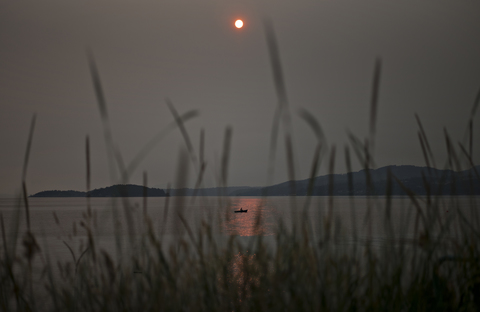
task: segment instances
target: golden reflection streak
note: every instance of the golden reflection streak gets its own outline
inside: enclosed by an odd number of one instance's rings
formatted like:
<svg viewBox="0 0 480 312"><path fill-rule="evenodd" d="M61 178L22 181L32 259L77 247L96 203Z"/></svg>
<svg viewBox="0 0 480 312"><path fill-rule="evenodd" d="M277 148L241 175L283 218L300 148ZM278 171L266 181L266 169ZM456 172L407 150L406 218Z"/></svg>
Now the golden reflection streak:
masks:
<svg viewBox="0 0 480 312"><path fill-rule="evenodd" d="M244 300L251 296L252 286L254 285L258 287L260 282L259 277L255 273L259 270L255 260L256 254L249 255L247 250L245 254L240 253L240 252L233 257L230 268L230 282L236 286L237 291L240 301Z"/></svg>
<svg viewBox="0 0 480 312"><path fill-rule="evenodd" d="M222 227L224 233L229 235L250 236L262 235L267 236L274 234L274 226L276 213L272 207L266 204L265 200L261 198L234 198L228 208ZM249 211L246 213L236 213L233 211L242 209Z"/></svg>

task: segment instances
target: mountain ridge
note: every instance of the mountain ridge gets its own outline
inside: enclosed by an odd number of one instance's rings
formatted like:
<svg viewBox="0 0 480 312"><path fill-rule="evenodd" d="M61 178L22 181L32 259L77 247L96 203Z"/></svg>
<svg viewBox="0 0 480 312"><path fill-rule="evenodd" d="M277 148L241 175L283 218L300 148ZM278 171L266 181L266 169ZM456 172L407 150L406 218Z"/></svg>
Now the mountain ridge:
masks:
<svg viewBox="0 0 480 312"><path fill-rule="evenodd" d="M317 196L325 196L329 195L342 196L387 195L407 195L406 189L418 195L480 195L480 181L479 177L480 165L461 171L455 171L448 169L439 169L409 165L391 165L375 169L364 169L354 172L339 174L329 174L315 177L312 182L311 193L309 189L310 179L297 180L293 182L288 181L265 187L251 187L247 186L235 187L218 187L195 189L190 188L172 189L167 193L164 189L152 188L131 184L118 184L85 192L71 190L63 191L43 191L30 196L33 197L129 197L141 197L145 195L149 197L182 196L304 196L308 195ZM389 173L392 177L391 184L387 183Z"/></svg>

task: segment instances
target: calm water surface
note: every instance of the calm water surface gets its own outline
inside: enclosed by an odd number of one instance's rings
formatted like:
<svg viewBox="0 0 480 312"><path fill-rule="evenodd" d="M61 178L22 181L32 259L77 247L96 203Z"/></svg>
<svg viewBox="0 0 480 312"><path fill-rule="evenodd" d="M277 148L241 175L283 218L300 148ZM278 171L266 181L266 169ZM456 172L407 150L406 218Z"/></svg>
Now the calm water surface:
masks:
<svg viewBox="0 0 480 312"><path fill-rule="evenodd" d="M407 197L395 197L391 199L390 218L387 218L386 199L382 197L377 198L357 197L333 197L330 202L328 197L270 197L266 199L256 197L196 197L172 197L168 198L148 198L145 204L144 198L92 198L88 210L86 198L29 198L31 231L35 234L42 248L55 258L67 258L71 256L66 244L79 252L85 248L88 230L94 235L98 244L108 251L114 251L115 245L139 237L148 230L145 220L151 222L153 231L167 241L186 234L187 228L195 235L204 223L210 226L215 238L221 241L232 235L238 235L242 239L259 235L267 236L273 241L279 222L283 222L287 230L291 229L294 222L303 227L308 226L314 235L321 235L325 230L325 220L330 220L332 231L344 241L351 241L354 237L376 241L380 241L391 238L392 233L395 239L413 239L415 221L418 216L417 209ZM480 201L478 197L443 197L436 211L428 211L425 207L425 202L420 199L419 204L425 216L433 213L441 223L458 217L455 211L458 207L468 219L478 221L477 210ZM0 211L4 220L7 241L12 240L18 223L21 234L26 231L26 216L24 204L15 199L2 198L0 202ZM249 211L246 213L233 213L240 208ZM457 208L452 209L452 199ZM308 199L311 203L305 208ZM473 222L472 226L480 227Z"/></svg>

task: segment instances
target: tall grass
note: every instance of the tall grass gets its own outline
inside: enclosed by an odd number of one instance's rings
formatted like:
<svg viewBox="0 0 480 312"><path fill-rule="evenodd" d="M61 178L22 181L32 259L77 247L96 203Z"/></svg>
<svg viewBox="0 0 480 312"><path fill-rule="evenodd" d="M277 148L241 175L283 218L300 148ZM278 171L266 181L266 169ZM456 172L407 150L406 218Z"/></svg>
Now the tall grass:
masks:
<svg viewBox="0 0 480 312"><path fill-rule="evenodd" d="M35 123L34 116L28 141L22 178L22 192L17 205L17 211L9 221L0 214L2 242L0 261L0 311L265 311L269 310L316 311L475 311L480 309L480 225L478 197L469 196L470 211L461 208L462 200L455 196L438 196L424 176L427 196L418 196L390 173L386 183L387 196L376 197L372 179L367 169L366 182L369 186L368 209L365 219L356 223L352 175L348 175L353 229L346 245L341 223L334 215L333 180L327 205L328 211L317 220L308 219L307 211L324 207L312 207L309 196L301 209L292 204L292 226L279 222L272 249L262 236L257 236L246 245L231 235L226 243L220 243L214 234L213 222L203 221L198 230L188 223L181 209L170 208L170 200L176 200L175 208L187 205L183 197L165 198L164 213L160 229L155 228L144 203L142 218L135 218L128 198L122 199L124 218L119 216L120 209L113 209L115 236L115 252L110 253L101 248L95 235L95 216L87 199L87 212L79 223L88 237L77 252L65 241L65 246L71 254L71 261L53 264L46 247L41 250L37 241L41 235L30 231L29 207L26 186L26 172ZM177 185L183 185L191 163L196 173L195 185L200 188L207 163L204 159L204 131L200 135L199 156L195 151L184 123L197 115L196 110L180 115L170 100L166 101L175 121L152 138L130 163L126 164L115 147L113 136L109 126L107 104L94 58L90 52L89 61L93 84L103 122L112 178L118 173L124 184L143 158L170 130L179 129L188 148L179 154ZM279 50L272 25L266 22L266 36L279 105L274 116L270 146L270 166L267 173L267 181L272 175L280 124L283 123L289 177L293 181L295 177L292 133L286 88L283 77ZM375 64L372 87L369 137L363 140L349 133L350 144L344 148L346 167L351 172L351 150L365 169L374 168L374 137L380 87L381 63L379 59ZM467 129L465 142L455 145L446 131L445 135L448 157L445 168L457 170L473 167L472 153L474 116L480 101L480 95L475 101ZM326 156L331 174L338 154L334 146L329 146L318 121L307 111L301 110L299 114L312 129L317 139L310 172L309 195L314 187L313 180L322 161ZM410 241L397 236L392 215L392 186L395 181L403 188L414 211L405 222L414 226L414 236ZM224 147L218 177L220 187L228 184L228 168L232 129L228 127L225 132ZM420 119L416 116L419 128L418 137L427 167L437 164ZM372 214L374 209L385 217L382 222L387 239L374 243ZM181 230L172 243L164 239L167 222L174 222ZM90 145L86 138L86 188L90 189ZM121 238L121 220L126 222L128 238L126 243ZM21 213L25 209L26 233L20 233ZM469 182L479 178L477 171L472 169ZM32 264L41 263L39 272L33 272ZM258 214L255 226L260 227L262 215ZM9 222L11 233L6 234L5 222ZM451 211L448 218L440 213L446 209ZM366 236L359 235L359 229L367 229ZM221 204L228 208L229 202L222 199ZM147 187L147 176L144 172L144 186Z"/></svg>

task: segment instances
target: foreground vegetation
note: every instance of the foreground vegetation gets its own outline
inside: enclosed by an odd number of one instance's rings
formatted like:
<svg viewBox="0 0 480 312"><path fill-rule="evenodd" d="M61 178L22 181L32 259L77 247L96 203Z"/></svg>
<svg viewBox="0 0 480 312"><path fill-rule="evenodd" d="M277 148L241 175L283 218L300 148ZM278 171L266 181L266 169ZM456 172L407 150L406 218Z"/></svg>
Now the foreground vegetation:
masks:
<svg viewBox="0 0 480 312"><path fill-rule="evenodd" d="M219 235L210 224L204 221L199 229L193 230L183 217L171 212L167 222L176 222L184 231L168 236L163 235L164 227L155 227L148 215L143 215L143 228L137 227L136 234L128 234L128 224L116 234L115 248L104 249L100 237L95 236L95 215L87 210L79 231L88 235L75 248L65 242L65 250L70 249L71 257L59 260L49 258L48 248L41 244L42 235L34 235L28 231L15 238L5 233L5 225L2 217L2 252L0 271L0 311L131 311L184 310L189 311L314 310L337 311L371 310L382 311L477 311L480 306L480 282L478 197L471 197L472 207L470 211L454 206L461 201L455 197L419 198L412 196L411 200L418 208L417 213L411 216L409 222L416 225L412 240L399 235L395 220L389 219L389 197L371 198L372 205L384 205L383 223L388 237L380 240L374 236L353 234L349 237L345 237L338 222L327 213L324 219L315 224L305 217L292 226L281 225L274 238L259 236L246 240L232 235L226 241L218 241ZM357 227L372 227L371 221L357 220ZM448 217L440 214L446 205L450 210Z"/></svg>
<svg viewBox="0 0 480 312"><path fill-rule="evenodd" d="M246 247L233 235L225 245L217 242L210 222L203 222L200 229L194 231L179 211L172 212L184 234L177 235L173 241L165 241L162 230L153 227L153 222L145 212L142 219L144 232L133 232L131 212L128 201L124 201L123 212L125 222L126 239L116 236L115 253L109 253L100 247L94 233L92 212L87 200L85 217L80 224L88 237L77 251L65 243L72 256L72 261L56 263L40 245L41 236L31 232L25 176L35 120L33 119L24 165L23 196L19 200L17 212L10 220L1 219L2 240L0 262L0 311L246 311L311 310L340 311L476 311L480 309L480 225L478 196L469 196L469 211L462 208L458 196L441 196L428 183L428 172L424 180L427 196L418 197L411 189L403 188L416 212L409 219L414 226L414 236L408 240L396 236L391 215L391 190L393 182L403 185L391 173L385 184L386 197L375 197L375 185L370 185L371 194L368 198L371 208L381 206L384 216L383 223L388 239L374 244L371 236L358 237L354 232L347 245L334 216L333 199L329 201L324 219L311 221L303 211L317 207L296 207L299 218L290 226L279 224L273 248L267 244L262 236L254 237ZM290 180L294 179L290 118L276 41L271 27L266 25L266 33L279 103L273 124L270 162L273 167L279 124L283 125ZM372 168L377 100L380 80L381 64L378 60L375 67L372 92L370 134L364 141L350 134L351 145L345 149L346 168L350 168L350 149L366 169ZM110 161L117 165L124 183L158 137L154 138L127 167L115 151L99 77L92 57L90 57L92 77L104 125ZM473 120L479 101L477 97L468 125L466 144L454 145L446 132L445 136L449 156L444 167L458 171L472 167ZM184 179L186 164L192 161L197 171L197 186L201 186L205 164L202 153L196 157L183 124L197 113L178 114L172 104L167 103L175 119L175 126L182 131L189 153L180 153L178 180ZM318 139L310 176L313 181L323 156L327 155L331 172L335 158L335 147L328 148L317 121L305 110L299 114L312 128ZM226 129L219 186L226 186L231 129ZM426 135L418 118L420 143L427 166L436 166ZM471 169L468 178L473 185L479 181L478 171ZM87 165L87 189L89 189L89 146L87 137L86 153ZM367 214L366 220L359 220L357 227L370 227L372 223ZM26 222L25 232L20 232L20 222ZM441 213L446 206L450 212L447 217ZM449 182L455 195L455 180ZM367 173L366 184L371 183ZM7 234L5 222L10 225Z"/></svg>

